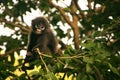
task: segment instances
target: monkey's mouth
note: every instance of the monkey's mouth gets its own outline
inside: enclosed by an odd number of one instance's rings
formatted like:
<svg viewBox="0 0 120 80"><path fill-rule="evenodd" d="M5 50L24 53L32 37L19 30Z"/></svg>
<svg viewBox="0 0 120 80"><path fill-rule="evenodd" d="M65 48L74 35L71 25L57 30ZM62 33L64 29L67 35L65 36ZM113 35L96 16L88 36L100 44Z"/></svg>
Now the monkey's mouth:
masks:
<svg viewBox="0 0 120 80"><path fill-rule="evenodd" d="M36 34L41 34L41 29L36 29L35 33L36 31Z"/></svg>

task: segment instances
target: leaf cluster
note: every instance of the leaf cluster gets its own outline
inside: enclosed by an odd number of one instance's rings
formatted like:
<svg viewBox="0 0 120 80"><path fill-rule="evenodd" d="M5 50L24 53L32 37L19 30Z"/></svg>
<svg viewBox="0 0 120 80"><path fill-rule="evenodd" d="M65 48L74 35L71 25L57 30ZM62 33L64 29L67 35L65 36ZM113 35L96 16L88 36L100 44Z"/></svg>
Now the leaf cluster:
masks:
<svg viewBox="0 0 120 80"><path fill-rule="evenodd" d="M29 77L34 80L61 80L68 79L75 80L73 79L80 80L114 80L118 80L120 77L120 45L119 47L120 41L120 18L119 14L120 14L119 0L87 0L88 3L87 8L89 9L84 10L77 4L79 0L72 0L70 5L66 5L66 7L63 7L59 5L52 3L52 0L15 0L17 1L11 0L1 0L0 3L0 27L2 25L14 31L10 36L1 35L0 38L0 80L10 79L21 80L28 80L28 76ZM31 63L35 65L35 69L31 71L24 72L20 71L19 70L22 64L23 59L19 58L15 56L15 52L19 56L20 56L20 52L21 50L25 50L27 45L27 36L30 30L29 26L24 22L24 17L23 17L27 12L31 12L32 9L36 10L36 8L40 10L42 14L48 16L48 19L56 32L57 37L61 40L65 38L69 39L66 41L72 40L70 44L64 44L66 45L66 49L62 50L59 55L55 55L55 57L52 57L52 55L44 54L40 55L42 58L39 60L34 60L36 61ZM61 29L61 27L64 28L69 27L65 25L67 24L70 26L68 30ZM74 49L75 45L78 45L79 49ZM78 42L78 44L73 44L71 43L76 43L74 42ZM62 22L62 26L58 24ZM76 31L80 31L78 32L77 33L77 38L76 35ZM95 6L100 5L100 8ZM56 0L57 3L60 0ZM17 74L18 71L21 74ZM80 40L77 41L76 38Z"/></svg>

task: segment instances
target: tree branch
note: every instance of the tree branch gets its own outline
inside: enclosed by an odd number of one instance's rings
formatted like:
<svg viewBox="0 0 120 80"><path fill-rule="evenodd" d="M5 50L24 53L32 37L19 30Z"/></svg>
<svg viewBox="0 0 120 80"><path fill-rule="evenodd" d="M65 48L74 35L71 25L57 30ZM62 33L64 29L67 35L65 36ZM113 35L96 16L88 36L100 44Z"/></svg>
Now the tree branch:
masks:
<svg viewBox="0 0 120 80"><path fill-rule="evenodd" d="M92 8L91 4L92 0L88 0L88 7L91 11L92 9Z"/></svg>
<svg viewBox="0 0 120 80"><path fill-rule="evenodd" d="M28 33L29 31L30 33L30 29L29 26L23 26L22 24L18 23L15 24L15 23L8 21L5 19L4 20L0 20L0 22L4 22L5 23L13 26L18 27L23 31Z"/></svg>
<svg viewBox="0 0 120 80"><path fill-rule="evenodd" d="M79 6L78 1L79 0L73 0L77 9L79 10L80 15L78 15L79 19L85 18L84 12L83 12Z"/></svg>
<svg viewBox="0 0 120 80"><path fill-rule="evenodd" d="M62 8L63 7L58 6L51 1L53 0L49 0L50 4L55 7L55 8L59 10L63 17L70 26L71 24L71 22L68 16L67 16Z"/></svg>
<svg viewBox="0 0 120 80"><path fill-rule="evenodd" d="M47 66L41 55L42 54L39 49L40 48L36 48L36 49L40 56L40 58L44 65L47 72L51 72L50 71Z"/></svg>
<svg viewBox="0 0 120 80"><path fill-rule="evenodd" d="M18 47L20 48L13 49L9 51L5 52L5 54L1 54L0 57L5 57L15 52L16 51L23 49L25 48L23 47Z"/></svg>
<svg viewBox="0 0 120 80"><path fill-rule="evenodd" d="M74 36L74 43L75 41L74 45L75 43L75 48L78 49L79 49L80 40L79 39L79 34L78 21L79 20L77 15L76 14L77 9L76 9L75 5L74 0L72 0L71 3L70 7L71 11L73 14L72 13L73 20L71 26L73 28Z"/></svg>
<svg viewBox="0 0 120 80"><path fill-rule="evenodd" d="M74 9L74 4L73 0L71 2L71 7L70 5L71 9L72 14L73 13L72 16L73 16L73 21L70 21L70 18L66 15L64 10L59 6L58 6L51 1L53 0L49 0L50 4L60 11L61 14L66 21L71 27L73 29L74 35L74 41L75 49L79 49L79 42L80 44L79 37L79 30L77 22L78 22L78 18L74 13L76 13ZM73 12L72 12L72 11L73 11Z"/></svg>

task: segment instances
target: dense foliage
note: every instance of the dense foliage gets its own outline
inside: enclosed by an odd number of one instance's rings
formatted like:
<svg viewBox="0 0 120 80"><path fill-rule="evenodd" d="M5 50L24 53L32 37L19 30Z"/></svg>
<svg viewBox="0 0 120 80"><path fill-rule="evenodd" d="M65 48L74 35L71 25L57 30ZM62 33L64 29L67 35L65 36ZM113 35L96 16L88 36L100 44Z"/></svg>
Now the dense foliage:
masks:
<svg viewBox="0 0 120 80"><path fill-rule="evenodd" d="M63 2L67 0L56 0L56 3L51 0L0 0L0 27L3 26L8 28L14 31L10 36L2 35L0 37L0 80L10 79L15 80L26 80L31 79L38 80L62 80L66 79L67 80L68 78L72 80L116 80L120 79L120 6L120 1L118 0L85 0L86 1L86 5L87 9L82 9L80 4L83 0L77 0L67 1L71 4L69 5ZM68 43L71 39L72 40L71 44L67 43L65 43L66 47L67 47L60 56L56 56L56 58L51 58L51 55L41 55L42 59L40 60L36 60L36 61L32 63L36 65L34 70L25 72L19 70L23 62L23 60L20 56L20 51L22 50L26 50L27 40L27 36L30 30L30 27L26 24L24 20L24 16L27 12L31 12L32 9L37 10L35 9L39 9L43 15L47 16L50 22L57 34L58 39L61 40L65 38L67 38ZM65 25L67 24L70 26L67 30L65 33L64 28L69 27ZM63 4L64 6L57 4L58 2ZM5 47L5 51L4 52L3 47ZM60 26L59 23L63 23ZM15 56L18 55L17 57Z"/></svg>

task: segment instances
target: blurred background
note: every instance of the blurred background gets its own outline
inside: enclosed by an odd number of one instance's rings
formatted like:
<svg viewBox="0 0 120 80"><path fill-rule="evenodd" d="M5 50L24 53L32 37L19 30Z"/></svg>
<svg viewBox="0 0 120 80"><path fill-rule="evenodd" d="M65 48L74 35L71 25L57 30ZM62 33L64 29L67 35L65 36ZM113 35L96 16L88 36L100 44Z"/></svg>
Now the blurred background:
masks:
<svg viewBox="0 0 120 80"><path fill-rule="evenodd" d="M119 80L120 76L120 1L118 0L0 0L0 80L26 80L30 79L37 80ZM64 45L66 48L60 50L62 51L61 56L56 56L56 58L53 62L53 66L49 65L49 62L53 60L49 57L45 56L42 56L44 59L46 65L49 70L49 73L46 69L41 61L36 61L35 64L35 68L32 70L28 70L25 72L20 70L26 54L26 50L29 31L30 33L31 20L40 16L44 16L48 19L52 29L56 36L58 41L60 41L64 44L59 44L59 47Z"/></svg>

